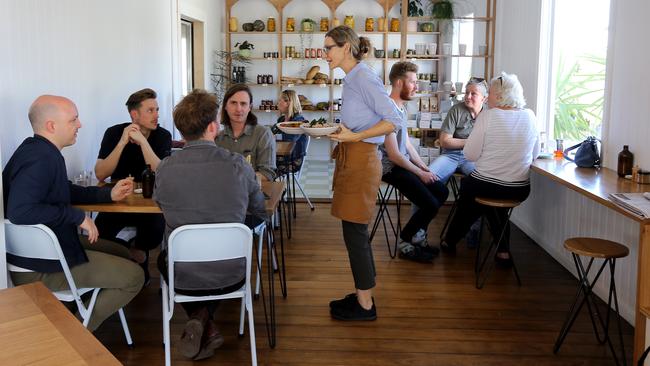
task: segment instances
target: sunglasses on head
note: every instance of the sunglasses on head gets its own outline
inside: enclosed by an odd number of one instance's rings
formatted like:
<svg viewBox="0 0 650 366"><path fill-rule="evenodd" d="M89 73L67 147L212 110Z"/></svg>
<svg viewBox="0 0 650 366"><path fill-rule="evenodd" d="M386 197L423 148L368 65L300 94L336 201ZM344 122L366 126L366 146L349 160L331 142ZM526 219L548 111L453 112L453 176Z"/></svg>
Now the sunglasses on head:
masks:
<svg viewBox="0 0 650 366"><path fill-rule="evenodd" d="M467 84L469 85L472 84L481 84L485 86L487 89L487 83L485 79L484 78L476 77L471 77L468 82Z"/></svg>

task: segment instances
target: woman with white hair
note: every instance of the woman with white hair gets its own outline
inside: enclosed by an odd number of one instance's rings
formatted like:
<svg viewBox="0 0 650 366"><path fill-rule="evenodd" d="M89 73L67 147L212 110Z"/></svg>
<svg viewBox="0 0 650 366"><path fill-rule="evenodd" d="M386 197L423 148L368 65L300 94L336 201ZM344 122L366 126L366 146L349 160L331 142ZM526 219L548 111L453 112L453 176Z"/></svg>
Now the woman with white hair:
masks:
<svg viewBox="0 0 650 366"><path fill-rule="evenodd" d="M475 197L480 197L524 201L530 193L529 168L539 151L539 144L535 114L529 109L524 109L525 101L522 87L516 75L502 72L501 76L492 79L489 90L488 103L489 110L481 112L477 119L472 132L466 142L463 151L466 158L475 162L475 170L467 177L462 179L457 211L453 218L446 236L441 244L441 250L454 253L456 245L473 224L487 208L475 202ZM512 265L509 249L509 230L507 230L497 250L496 263L507 268ZM498 216L487 210L487 217L492 227L499 230L504 227L497 224L506 221L506 209L499 210Z"/></svg>

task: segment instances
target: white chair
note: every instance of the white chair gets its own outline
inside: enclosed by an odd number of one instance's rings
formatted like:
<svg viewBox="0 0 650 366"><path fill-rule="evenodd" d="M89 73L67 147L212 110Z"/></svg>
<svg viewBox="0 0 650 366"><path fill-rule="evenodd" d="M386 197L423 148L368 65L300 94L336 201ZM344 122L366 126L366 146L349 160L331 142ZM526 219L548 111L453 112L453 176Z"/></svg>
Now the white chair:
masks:
<svg viewBox="0 0 650 366"><path fill-rule="evenodd" d="M314 210L314 206L305 192L301 184L300 185L300 180L302 175L302 171L305 165L305 163L309 149L310 141L310 136L307 136L306 145L305 150L306 152L304 157L300 168L297 173L292 171L293 179L296 185L297 185L303 196L306 200L311 210ZM294 199L295 197L295 191L294 193Z"/></svg>
<svg viewBox="0 0 650 366"><path fill-rule="evenodd" d="M170 235L168 241L168 284L161 275L161 283L163 302L163 335L165 350L165 362L167 366L171 365L170 323L174 310L174 303L205 301L238 298L242 298L239 335L243 335L244 327L245 309L248 313L248 322L249 328L252 365L257 365L253 312L250 284L250 279L252 255L252 232L247 226L237 223L223 223L221 224L204 224L186 225L176 228ZM233 259L246 257L246 266L245 283L241 288L226 294L206 296L192 296L177 294L174 287L174 263L181 262L206 262Z"/></svg>
<svg viewBox="0 0 650 366"><path fill-rule="evenodd" d="M101 288L77 288L70 270L57 238L50 228L42 224L34 225L16 225L5 219L4 221L5 231L6 251L13 255L26 258L53 260L59 260L70 290L53 291L54 296L62 302L75 302L82 318L83 326L87 327L94 308L97 296ZM133 343L123 309L119 309L118 313L122 324L128 348L133 348ZM13 272L25 272L29 270L8 264L8 271ZM88 306L84 305L81 296L91 291L92 293Z"/></svg>

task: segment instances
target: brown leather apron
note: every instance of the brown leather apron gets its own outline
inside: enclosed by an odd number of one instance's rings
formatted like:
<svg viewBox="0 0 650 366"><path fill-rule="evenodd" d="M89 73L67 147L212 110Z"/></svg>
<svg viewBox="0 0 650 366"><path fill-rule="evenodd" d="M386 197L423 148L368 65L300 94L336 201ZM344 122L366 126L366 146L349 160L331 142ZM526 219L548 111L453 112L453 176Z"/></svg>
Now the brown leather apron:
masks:
<svg viewBox="0 0 650 366"><path fill-rule="evenodd" d="M342 220L362 224L369 224L375 212L376 198L381 181L382 167L378 154L377 145L364 142L356 142L352 143L339 143L331 154L336 161L333 182L333 197L331 209L331 214Z"/></svg>

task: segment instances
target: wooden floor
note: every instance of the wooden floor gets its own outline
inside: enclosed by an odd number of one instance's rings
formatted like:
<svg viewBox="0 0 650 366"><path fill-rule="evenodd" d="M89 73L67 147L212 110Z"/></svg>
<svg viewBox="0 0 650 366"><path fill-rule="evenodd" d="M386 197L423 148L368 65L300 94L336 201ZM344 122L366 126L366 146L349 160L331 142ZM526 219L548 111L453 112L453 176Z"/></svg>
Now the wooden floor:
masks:
<svg viewBox="0 0 650 366"><path fill-rule="evenodd" d="M513 227L512 247L524 285L519 288L511 271L499 270L493 273L483 290L474 289L473 252L460 243L457 257L439 257L431 264L420 264L389 258L383 234L379 234L373 243L377 274L377 287L374 295L379 319L373 322L341 322L330 319L328 302L353 291L353 283L339 223L329 215L329 204L317 204L313 213L303 204L299 204L297 220L294 225L293 237L286 245L288 284L288 298L277 297L277 348L270 349L267 342L263 310L259 299L255 303L255 325L257 336L257 354L260 365L533 365L612 365L613 361L606 347L597 344L588 317L583 314L575 324L558 355L551 353L554 342L576 290L575 278L521 232ZM122 363L129 365L164 365L164 351L162 345L161 301L159 296L158 273L154 272L152 282L125 310L136 347L130 350L126 347L117 317L112 317L95 334ZM237 338L239 302L231 301L216 311L226 342L211 359L196 363L204 365L250 365L249 336ZM172 363L179 365L192 365L174 349L186 319L183 310L177 306L172 325ZM435 243L449 208L444 207L429 228L429 239ZM624 331L627 358L630 365L633 329L625 322ZM403 209L402 216L407 219L409 209Z"/></svg>

